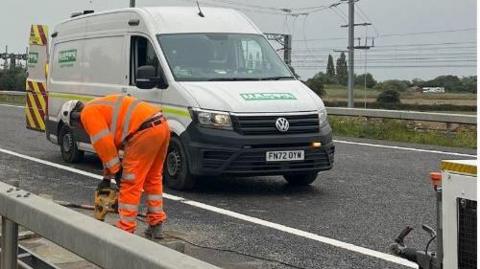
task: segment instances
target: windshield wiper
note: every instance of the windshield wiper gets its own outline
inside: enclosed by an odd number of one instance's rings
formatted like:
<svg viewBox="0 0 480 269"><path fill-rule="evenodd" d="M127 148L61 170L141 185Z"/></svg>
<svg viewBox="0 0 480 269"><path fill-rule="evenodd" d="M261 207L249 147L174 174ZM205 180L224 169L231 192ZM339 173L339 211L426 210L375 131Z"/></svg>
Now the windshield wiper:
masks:
<svg viewBox="0 0 480 269"><path fill-rule="evenodd" d="M231 77L229 78L214 78L207 80L210 81L257 81L261 79L257 78L254 78L238 77Z"/></svg>
<svg viewBox="0 0 480 269"><path fill-rule="evenodd" d="M294 79L294 77L292 76L277 76L275 77L271 77L261 78L261 80L274 80L289 79Z"/></svg>

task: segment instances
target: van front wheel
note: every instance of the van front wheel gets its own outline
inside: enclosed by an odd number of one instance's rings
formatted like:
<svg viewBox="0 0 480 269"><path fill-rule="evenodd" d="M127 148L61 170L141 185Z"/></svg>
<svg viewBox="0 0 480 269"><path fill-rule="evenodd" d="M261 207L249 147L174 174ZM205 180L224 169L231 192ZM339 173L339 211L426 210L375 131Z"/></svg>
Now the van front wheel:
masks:
<svg viewBox="0 0 480 269"><path fill-rule="evenodd" d="M59 140L60 147L63 160L68 163L76 163L82 160L84 155L84 152L79 150L74 139L73 133L71 129L66 125L63 125L60 131Z"/></svg>
<svg viewBox="0 0 480 269"><path fill-rule="evenodd" d="M283 176L286 181L287 181L289 185L298 186L307 186L311 184L316 180L318 173L301 173L299 174L288 174Z"/></svg>
<svg viewBox="0 0 480 269"><path fill-rule="evenodd" d="M168 150L166 158L164 165L164 171L163 173L165 182L167 186L173 189L181 190L185 190L193 188L195 184L195 177L189 172L187 158L184 148L179 138L175 136L172 136L170 141Z"/></svg>

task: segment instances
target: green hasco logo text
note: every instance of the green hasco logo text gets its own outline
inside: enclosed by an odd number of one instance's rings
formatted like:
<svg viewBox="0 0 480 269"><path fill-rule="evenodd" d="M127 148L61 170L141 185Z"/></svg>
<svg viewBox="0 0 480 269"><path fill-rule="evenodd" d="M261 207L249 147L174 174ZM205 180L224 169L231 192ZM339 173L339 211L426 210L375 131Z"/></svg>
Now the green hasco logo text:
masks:
<svg viewBox="0 0 480 269"><path fill-rule="evenodd" d="M29 52L28 59L28 64L37 64L38 62L39 54L36 52Z"/></svg>
<svg viewBox="0 0 480 269"><path fill-rule="evenodd" d="M270 100L296 100L296 98L293 94L289 93L242 93L244 94L240 94L243 99L247 101L256 101L265 100L263 101Z"/></svg>
<svg viewBox="0 0 480 269"><path fill-rule="evenodd" d="M62 65L60 66L72 66L75 61L76 63L77 51L76 49L69 49L71 50L67 50L61 51L59 52L58 63Z"/></svg>
<svg viewBox="0 0 480 269"><path fill-rule="evenodd" d="M35 67L38 62L39 58L39 54L36 52L29 52L27 62L28 68L35 68Z"/></svg>

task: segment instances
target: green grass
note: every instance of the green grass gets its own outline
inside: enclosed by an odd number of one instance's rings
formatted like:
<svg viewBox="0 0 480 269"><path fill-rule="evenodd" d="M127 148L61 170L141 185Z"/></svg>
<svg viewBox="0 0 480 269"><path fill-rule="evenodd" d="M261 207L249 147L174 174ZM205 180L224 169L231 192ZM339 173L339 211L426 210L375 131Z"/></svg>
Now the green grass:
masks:
<svg viewBox="0 0 480 269"><path fill-rule="evenodd" d="M328 84L324 86L325 88L326 94L327 92L326 98L347 98L348 94L348 90L346 86L340 85L339 85ZM354 94L355 98L363 98L366 92L366 94L367 98L375 98L382 92L374 89L368 89L367 87L366 91L363 87L355 87L354 90Z"/></svg>
<svg viewBox="0 0 480 269"><path fill-rule="evenodd" d="M24 105L25 103L25 97L23 96L14 96L4 95L0 93L0 103L5 103L19 105Z"/></svg>
<svg viewBox="0 0 480 269"><path fill-rule="evenodd" d="M406 121L385 119L386 120L378 120L368 121L363 118L359 118L335 116L329 116L329 121L332 127L334 135L350 137L375 139L423 144L438 145L443 146L469 148L476 148L477 140L477 136L476 129L470 129L464 128L463 130L453 133L447 133L440 131L427 130L425 131L416 131L408 128Z"/></svg>
<svg viewBox="0 0 480 269"><path fill-rule="evenodd" d="M425 105L444 104L471 106L476 106L476 101L477 95L472 93L454 93L452 92L440 94L427 94L412 92L401 92L401 102L408 104L421 104ZM342 101L347 101L348 91L346 86L340 85L327 84L325 86L326 96L322 97L325 101L335 102ZM354 89L354 97L356 102L364 102L366 97L366 103L375 102L377 97L382 91L377 89L366 89L356 86Z"/></svg>

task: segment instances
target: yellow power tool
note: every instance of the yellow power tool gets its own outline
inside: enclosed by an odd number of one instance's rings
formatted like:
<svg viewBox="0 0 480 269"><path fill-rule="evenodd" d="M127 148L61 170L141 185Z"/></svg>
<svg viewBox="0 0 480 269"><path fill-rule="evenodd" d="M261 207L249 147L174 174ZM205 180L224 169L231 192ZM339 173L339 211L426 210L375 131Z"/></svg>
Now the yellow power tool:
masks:
<svg viewBox="0 0 480 269"><path fill-rule="evenodd" d="M117 190L113 188L108 187L99 189L95 192L95 204L94 217L101 221L105 221L105 216L109 213L117 212L118 202L118 194Z"/></svg>

